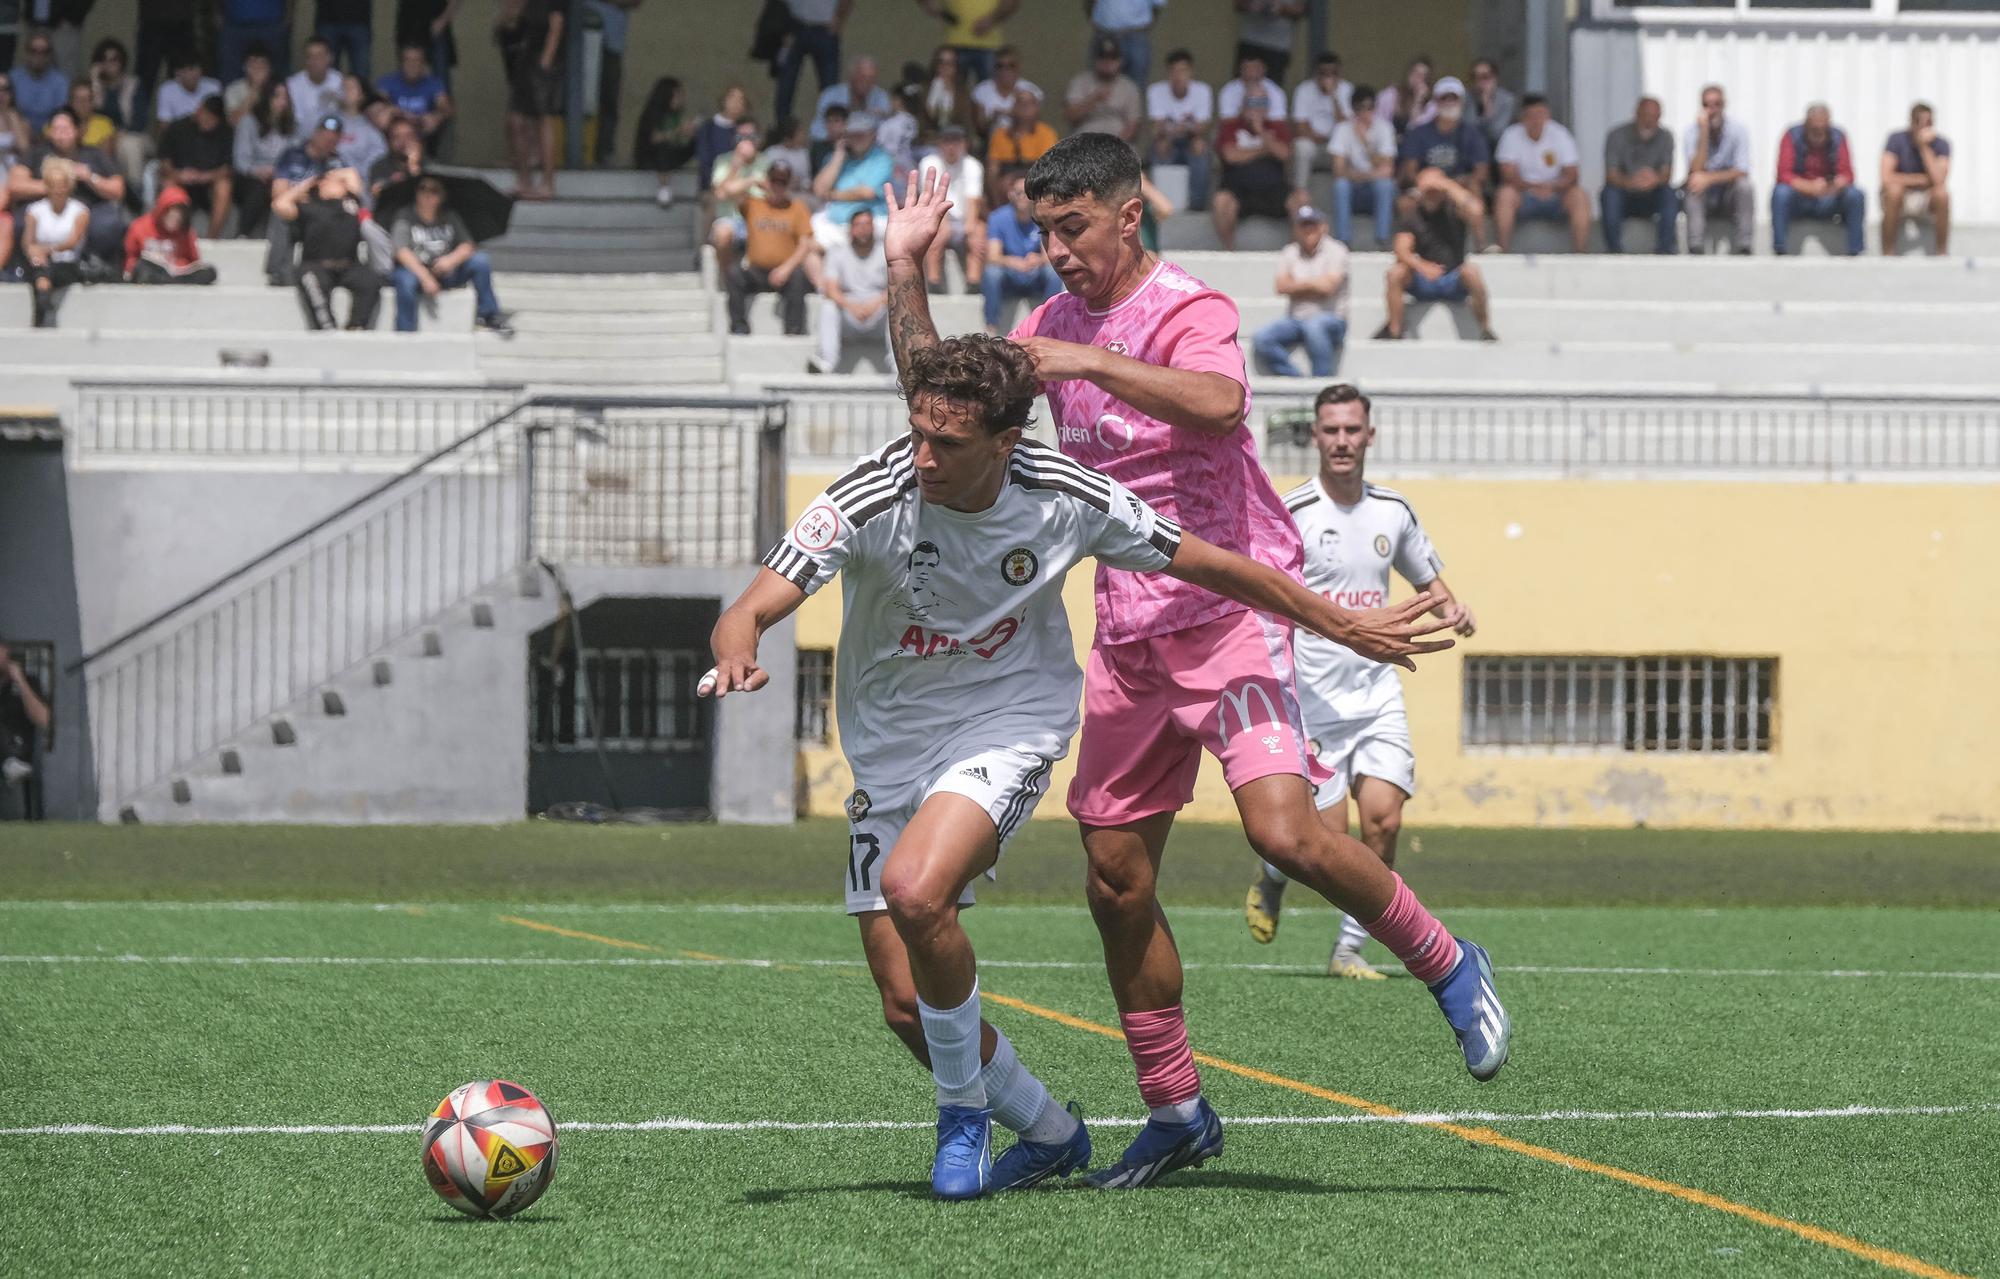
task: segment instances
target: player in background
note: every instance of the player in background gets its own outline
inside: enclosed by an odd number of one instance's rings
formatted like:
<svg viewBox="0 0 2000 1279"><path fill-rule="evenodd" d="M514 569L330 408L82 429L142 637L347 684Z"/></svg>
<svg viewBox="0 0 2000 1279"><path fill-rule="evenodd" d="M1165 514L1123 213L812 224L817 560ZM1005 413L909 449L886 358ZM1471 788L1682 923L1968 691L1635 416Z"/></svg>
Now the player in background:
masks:
<svg viewBox="0 0 2000 1279"><path fill-rule="evenodd" d="M1374 439L1370 399L1349 383L1325 387L1315 399L1312 441L1321 458L1318 474L1283 497L1305 542L1305 584L1340 606L1356 610L1386 605L1392 565L1462 638L1475 633L1475 619L1444 583L1440 561L1406 498L1364 480L1366 451ZM1349 794L1358 806L1362 841L1393 868L1403 805L1414 792L1414 761L1400 680L1390 667L1306 633L1296 641L1297 687L1310 749L1329 776L1314 792L1322 819L1332 831L1347 833ZM1287 877L1267 861L1246 902L1246 918L1254 939L1268 944L1276 934ZM1360 956L1368 931L1351 915L1344 915L1327 970L1332 976L1368 980L1384 978Z"/></svg>
<svg viewBox="0 0 2000 1279"><path fill-rule="evenodd" d="M1119 484L1022 435L1040 386L1030 357L1016 344L975 335L925 347L899 362L911 433L862 461L813 500L712 632L716 668L701 682L703 695L758 690L769 678L756 664L759 638L838 572L844 581L836 686L841 745L854 775L845 891L890 1026L934 1075L939 1112L932 1190L953 1200L1031 1184L1088 1167L1089 1133L1020 1062L1007 1038L982 1021L975 955L958 919L979 874L992 872L1008 839L1032 813L1076 729L1082 681L1060 592L1069 567L1090 555L1132 573L1166 573L1333 635L1350 629L1349 616L1286 575L1186 534ZM997 1163L990 1159L990 1120L997 1119L1021 1138Z"/></svg>
<svg viewBox="0 0 2000 1279"><path fill-rule="evenodd" d="M1155 888L1174 814L1191 799L1203 749L1219 757L1250 842L1262 857L1364 922L1436 996L1475 1079L1490 1079L1506 1060L1510 1030L1483 949L1453 937L1367 846L1326 828L1315 813L1286 625L1195 584L1099 565L1096 580L1097 629L1085 683L1085 714L1068 806L1080 823L1088 861L1087 892L1149 1120L1117 1164L1088 1178L1100 1188L1136 1188L1221 1151L1221 1121L1202 1093L1182 1007L1183 968ZM1061 141L1032 166L1027 185L1048 258L1067 289L1036 309L1011 334L1033 357L1065 453L1111 476L1189 532L1296 577L1304 560L1297 531L1261 466L1248 424L1249 395L1234 303L1142 247L1140 170L1135 154L1117 138L1085 132ZM891 336L899 364L939 340L928 309L921 262L950 209L947 184L911 173L902 200L890 186L886 248ZM1449 643L1416 641L1442 625L1416 626L1380 610L1347 615L1353 624L1331 638L1372 659L1398 662Z"/></svg>

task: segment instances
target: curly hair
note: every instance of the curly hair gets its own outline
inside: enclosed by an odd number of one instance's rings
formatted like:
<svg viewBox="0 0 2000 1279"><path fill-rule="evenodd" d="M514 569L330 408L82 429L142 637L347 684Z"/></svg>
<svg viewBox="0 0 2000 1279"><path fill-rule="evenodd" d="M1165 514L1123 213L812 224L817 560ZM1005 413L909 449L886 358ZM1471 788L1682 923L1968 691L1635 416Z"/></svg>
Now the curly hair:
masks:
<svg viewBox="0 0 2000 1279"><path fill-rule="evenodd" d="M945 339L914 351L899 374L899 387L904 398L914 404L919 396L929 396L974 410L976 420L991 434L1029 426L1033 404L1042 389L1033 361L1022 347L1004 338L973 334Z"/></svg>

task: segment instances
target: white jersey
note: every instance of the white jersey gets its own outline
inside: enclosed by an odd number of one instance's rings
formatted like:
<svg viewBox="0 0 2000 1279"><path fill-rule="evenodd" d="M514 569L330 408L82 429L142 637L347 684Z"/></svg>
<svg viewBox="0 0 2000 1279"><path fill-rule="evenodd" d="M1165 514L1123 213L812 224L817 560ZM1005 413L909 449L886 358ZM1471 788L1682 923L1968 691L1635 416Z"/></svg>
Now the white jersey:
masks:
<svg viewBox="0 0 2000 1279"><path fill-rule="evenodd" d="M1286 494L1284 500L1300 530L1305 550L1304 584L1343 608L1358 610L1384 607L1389 601L1389 575L1392 567L1414 586L1422 588L1441 575L1442 564L1405 497L1375 484L1365 484L1362 499L1352 507L1335 503L1317 476ZM1298 692L1308 726L1367 719L1401 704L1401 686L1393 669L1302 629L1294 637Z"/></svg>
<svg viewBox="0 0 2000 1279"><path fill-rule="evenodd" d="M986 512L964 513L924 501L917 486L912 442L906 437L863 459L816 498L762 562L811 594L838 572L843 574L843 619L836 660L836 705L842 747L859 787L890 787L929 771L943 753L982 747L1017 749L1052 758L1063 755L1078 725L1082 682L1061 593L1068 568L1087 556L1127 571L1158 571L1172 562L1181 530L1114 480L1027 438L1015 448L1000 497Z"/></svg>

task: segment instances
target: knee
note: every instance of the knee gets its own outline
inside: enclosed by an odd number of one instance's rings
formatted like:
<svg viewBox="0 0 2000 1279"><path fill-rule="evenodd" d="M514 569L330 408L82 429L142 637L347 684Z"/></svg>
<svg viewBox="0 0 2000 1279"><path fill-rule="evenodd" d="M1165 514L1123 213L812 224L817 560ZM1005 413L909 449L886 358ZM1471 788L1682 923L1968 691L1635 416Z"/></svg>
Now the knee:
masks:
<svg viewBox="0 0 2000 1279"><path fill-rule="evenodd" d="M1361 817L1364 836L1370 843L1386 840L1394 840L1399 836L1402 824L1402 814L1399 807L1390 807L1379 811L1362 810Z"/></svg>
<svg viewBox="0 0 2000 1279"><path fill-rule="evenodd" d="M892 864L884 871L880 887L889 914L899 933L906 936L930 934L948 919L955 907L948 889L915 869L906 869Z"/></svg>
<svg viewBox="0 0 2000 1279"><path fill-rule="evenodd" d="M1388 290L1392 293L1399 293L1405 291L1412 277L1410 269L1401 262L1396 262L1389 267L1385 277Z"/></svg>
<svg viewBox="0 0 2000 1279"><path fill-rule="evenodd" d="M1086 876L1086 898L1093 917L1101 925L1151 917L1155 899L1155 886L1151 875L1092 859Z"/></svg>
<svg viewBox="0 0 2000 1279"><path fill-rule="evenodd" d="M1307 878L1306 872L1318 857L1322 830L1315 815L1310 821L1289 817L1254 820L1246 828L1246 834L1254 850L1267 862L1293 878Z"/></svg>

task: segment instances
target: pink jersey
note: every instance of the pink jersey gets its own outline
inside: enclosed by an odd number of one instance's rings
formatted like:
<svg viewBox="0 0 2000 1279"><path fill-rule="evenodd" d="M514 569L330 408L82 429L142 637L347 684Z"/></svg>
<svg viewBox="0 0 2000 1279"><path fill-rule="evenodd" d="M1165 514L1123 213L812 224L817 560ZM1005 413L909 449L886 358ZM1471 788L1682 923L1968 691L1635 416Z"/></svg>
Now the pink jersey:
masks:
<svg viewBox="0 0 2000 1279"><path fill-rule="evenodd" d="M1158 422L1085 380L1044 383L1063 453L1114 477L1155 509L1210 543L1248 556L1298 577L1304 564L1299 532L1262 467L1248 420L1248 387L1244 359L1236 338L1240 319L1233 301L1163 260L1132 295L1105 311L1093 311L1077 296L1061 292L1031 313L1009 336L1015 340L1036 336L1100 346L1154 365L1222 374L1245 385L1245 423L1224 437ZM1244 606L1163 574L1132 573L1099 565L1096 579L1097 641L1113 645L1186 630L1242 610Z"/></svg>

